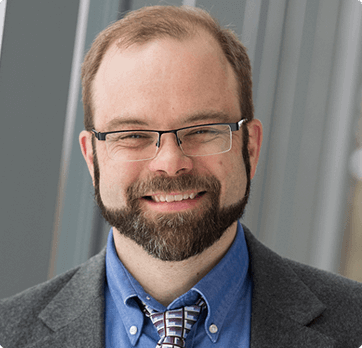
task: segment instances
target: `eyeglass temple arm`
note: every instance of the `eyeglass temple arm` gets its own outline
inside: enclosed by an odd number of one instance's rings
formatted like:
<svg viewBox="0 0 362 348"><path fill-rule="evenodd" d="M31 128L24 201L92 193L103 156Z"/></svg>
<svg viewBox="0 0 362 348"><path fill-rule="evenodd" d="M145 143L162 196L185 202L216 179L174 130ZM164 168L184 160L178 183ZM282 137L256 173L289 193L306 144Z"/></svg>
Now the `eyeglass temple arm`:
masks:
<svg viewBox="0 0 362 348"><path fill-rule="evenodd" d="M241 129L241 126L243 123L249 121L245 118L236 123L229 124L231 129L231 131L237 131Z"/></svg>
<svg viewBox="0 0 362 348"><path fill-rule="evenodd" d="M245 118L241 120L238 122L238 128L240 129L242 124L244 124L242 123L249 121Z"/></svg>
<svg viewBox="0 0 362 348"><path fill-rule="evenodd" d="M106 133L97 132L96 130L92 129L92 131L95 136L98 140L105 141L106 139Z"/></svg>

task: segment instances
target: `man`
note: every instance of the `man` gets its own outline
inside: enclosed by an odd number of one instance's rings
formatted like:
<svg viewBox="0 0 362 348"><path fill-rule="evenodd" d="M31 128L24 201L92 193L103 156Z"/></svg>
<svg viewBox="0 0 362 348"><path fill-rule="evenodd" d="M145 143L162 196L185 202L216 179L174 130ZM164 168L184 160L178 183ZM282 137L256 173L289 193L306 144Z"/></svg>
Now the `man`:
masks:
<svg viewBox="0 0 362 348"><path fill-rule="evenodd" d="M99 35L86 56L82 71L85 130L80 135L80 146L92 177L96 198L104 217L112 225L106 249L80 267L1 303L0 344L4 347L197 347L356 347L362 346L362 288L360 284L283 259L256 241L247 228L238 222L243 213L249 193L250 181L255 174L262 140L262 125L253 116L250 63L243 46L230 31L220 28L212 18L202 10L182 7L150 7L131 13L124 19L115 23Z"/></svg>

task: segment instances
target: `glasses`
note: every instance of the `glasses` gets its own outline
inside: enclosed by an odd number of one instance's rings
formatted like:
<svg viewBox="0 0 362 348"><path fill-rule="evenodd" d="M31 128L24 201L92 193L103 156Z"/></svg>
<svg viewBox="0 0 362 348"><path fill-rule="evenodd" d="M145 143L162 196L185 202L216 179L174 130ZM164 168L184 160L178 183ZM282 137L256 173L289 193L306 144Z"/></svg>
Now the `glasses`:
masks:
<svg viewBox="0 0 362 348"><path fill-rule="evenodd" d="M174 130L163 131L149 130L131 130L104 132L98 132L93 129L92 131L97 139L105 142L108 156L112 159L127 161L138 161L149 160L155 158L160 147L161 138L162 134L171 133L175 134L177 143L184 155L192 157L197 156L205 156L218 154L228 152L232 146L232 132L239 130L242 124L248 120L243 119L236 123L221 123L209 124L186 127Z"/></svg>

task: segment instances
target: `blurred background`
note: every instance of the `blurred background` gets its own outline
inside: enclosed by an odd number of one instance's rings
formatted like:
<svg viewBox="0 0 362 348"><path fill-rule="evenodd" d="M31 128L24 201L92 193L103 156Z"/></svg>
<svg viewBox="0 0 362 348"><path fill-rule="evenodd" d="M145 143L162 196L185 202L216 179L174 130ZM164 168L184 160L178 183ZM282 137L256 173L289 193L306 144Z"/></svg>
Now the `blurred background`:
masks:
<svg viewBox="0 0 362 348"><path fill-rule="evenodd" d="M362 3L358 0L171 0L167 1L139 0L0 0L0 153L1 159L0 202L0 298L14 294L71 268L88 259L104 246L109 227L103 221L94 202L90 176L78 146L78 134L83 128L80 82L80 68L82 60L96 34L129 11L148 5L162 4L198 6L211 12L220 22L234 30L248 49L253 68L255 115L264 125L264 141L257 174L252 184L251 198L243 221L261 241L283 256L362 281L362 55Z"/></svg>

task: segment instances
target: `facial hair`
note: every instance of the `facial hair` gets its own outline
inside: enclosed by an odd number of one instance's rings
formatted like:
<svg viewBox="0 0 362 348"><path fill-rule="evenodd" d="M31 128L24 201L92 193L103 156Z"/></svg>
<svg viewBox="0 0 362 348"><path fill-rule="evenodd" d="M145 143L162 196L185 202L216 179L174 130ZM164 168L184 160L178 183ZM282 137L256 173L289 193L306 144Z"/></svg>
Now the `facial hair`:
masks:
<svg viewBox="0 0 362 348"><path fill-rule="evenodd" d="M120 209L112 209L105 207L100 194L100 172L95 147L93 145L94 164L95 198L105 220L123 235L131 239L145 250L149 255L164 261L182 261L201 253L219 240L227 229L238 219L242 217L248 200L250 189L250 167L249 154L247 150L247 127L243 127L244 133L243 155L247 178L246 191L244 197L234 204L227 207L220 208L220 198L221 184L215 176L201 176L194 174L183 174L176 177L160 176L152 177L144 181L138 181L130 185L126 191L126 208ZM203 203L199 209L195 209L172 213L159 213L149 217L147 211L142 210L140 202L150 192L165 192L163 193L190 191L196 191L203 194Z"/></svg>

